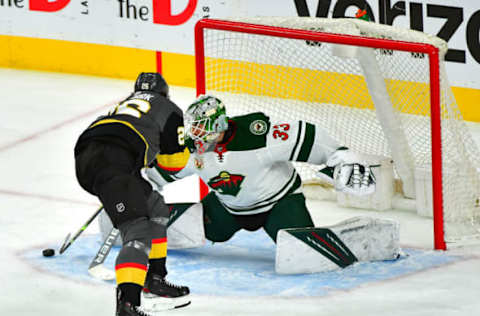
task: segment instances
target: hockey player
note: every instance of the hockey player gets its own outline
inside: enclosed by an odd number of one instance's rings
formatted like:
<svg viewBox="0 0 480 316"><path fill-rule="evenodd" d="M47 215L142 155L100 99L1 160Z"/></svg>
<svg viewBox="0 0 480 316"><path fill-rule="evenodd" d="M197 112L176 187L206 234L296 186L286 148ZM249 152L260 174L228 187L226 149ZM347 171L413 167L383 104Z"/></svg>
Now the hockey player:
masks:
<svg viewBox="0 0 480 316"><path fill-rule="evenodd" d="M76 175L82 188L99 198L114 226L120 230L123 244L115 263L117 290L116 316L149 315L148 310L156 310L180 307L190 304L188 287L173 285L164 279L167 273L165 265L167 244L166 231L166 224L168 220L168 210L161 195L142 177L140 171L157 159L166 172L175 172L184 167L188 159L189 153L184 144L183 112L169 99L169 88L163 77L157 73L141 73L136 80L133 93L117 105L113 111L96 119L80 136L75 147Z"/></svg>
<svg viewBox="0 0 480 316"><path fill-rule="evenodd" d="M169 175L160 168L149 168L146 172L149 178L160 187L166 183L196 173L212 190L202 201L205 237L212 242L225 242L241 229L253 231L262 227L274 242L276 240L278 231L285 228L310 227L314 225L305 203L305 198L301 190L301 179L291 162L295 161L329 165L331 173L336 168L335 185L338 190L360 194L369 194L375 190L375 180L368 168L361 167L363 172L355 180L352 174L353 166L367 165L359 156L339 144L322 129L303 121L289 122L291 121L272 122L268 116L260 112L235 117L227 118L224 104L215 96L200 96L185 112L185 121L187 142L192 152L186 168L174 175Z"/></svg>

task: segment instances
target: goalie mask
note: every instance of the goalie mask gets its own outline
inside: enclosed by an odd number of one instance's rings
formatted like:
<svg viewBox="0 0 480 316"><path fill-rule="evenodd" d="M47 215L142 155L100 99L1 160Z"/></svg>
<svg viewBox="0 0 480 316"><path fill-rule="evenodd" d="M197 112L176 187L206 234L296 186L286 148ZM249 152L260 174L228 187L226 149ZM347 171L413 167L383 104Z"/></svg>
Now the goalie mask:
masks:
<svg viewBox="0 0 480 316"><path fill-rule="evenodd" d="M228 120L225 107L221 100L215 97L208 95L201 95L189 106L184 115L184 119L187 137L191 138L196 144L201 146L205 144L210 144L216 141L220 134L222 132L226 131L228 127Z"/></svg>

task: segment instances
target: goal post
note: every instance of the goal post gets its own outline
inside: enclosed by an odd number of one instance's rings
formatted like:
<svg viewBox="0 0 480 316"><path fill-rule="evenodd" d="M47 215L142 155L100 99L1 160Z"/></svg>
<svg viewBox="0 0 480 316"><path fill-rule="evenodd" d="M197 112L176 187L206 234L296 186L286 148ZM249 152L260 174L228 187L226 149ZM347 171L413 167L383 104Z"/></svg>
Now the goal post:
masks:
<svg viewBox="0 0 480 316"><path fill-rule="evenodd" d="M447 249L447 242L456 242L465 238L474 238L480 233L478 158L478 151L461 116L448 83L443 61L448 46L443 40L423 33L354 19L330 19L299 17L263 17L259 18L234 18L226 20L202 19L195 26L196 85L198 94L213 93L225 101L229 115L237 115L252 111L263 111L269 116L280 119L300 119L309 121L322 127L341 143L357 151L391 157L394 162L395 177L401 181L403 195L408 199L429 200L432 210L435 249ZM302 181L313 176L300 170ZM420 180L427 183L427 192L421 190Z"/></svg>

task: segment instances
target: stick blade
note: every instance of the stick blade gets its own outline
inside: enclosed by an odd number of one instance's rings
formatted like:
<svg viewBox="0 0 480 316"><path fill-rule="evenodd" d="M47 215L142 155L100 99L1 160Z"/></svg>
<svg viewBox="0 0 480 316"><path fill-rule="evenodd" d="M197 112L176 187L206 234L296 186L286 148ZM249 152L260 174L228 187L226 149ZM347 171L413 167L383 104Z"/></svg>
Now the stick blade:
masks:
<svg viewBox="0 0 480 316"><path fill-rule="evenodd" d="M115 277L115 272L107 268L102 264L100 264L92 267L88 269L88 273L93 277L97 279L108 281L109 280L114 280L116 276Z"/></svg>
<svg viewBox="0 0 480 316"><path fill-rule="evenodd" d="M62 254L68 247L68 243L70 239L71 233L68 233L61 247L60 246L59 254Z"/></svg>

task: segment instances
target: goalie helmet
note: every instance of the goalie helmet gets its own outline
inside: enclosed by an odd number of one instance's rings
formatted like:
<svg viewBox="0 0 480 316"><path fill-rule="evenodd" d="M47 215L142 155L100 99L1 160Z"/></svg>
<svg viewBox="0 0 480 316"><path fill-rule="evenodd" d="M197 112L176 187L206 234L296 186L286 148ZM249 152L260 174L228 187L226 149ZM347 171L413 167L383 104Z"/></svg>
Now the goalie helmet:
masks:
<svg viewBox="0 0 480 316"><path fill-rule="evenodd" d="M158 73L149 73L143 72L139 74L136 80L135 85L134 91L149 91L158 93L164 96L164 97L168 97L169 89L168 85L162 75Z"/></svg>
<svg viewBox="0 0 480 316"><path fill-rule="evenodd" d="M187 136L197 142L206 143L212 143L217 139L220 133L227 130L228 126L228 118L226 115L226 110L224 105L221 100L213 96L207 95L201 95L189 106L185 113L184 120Z"/></svg>

